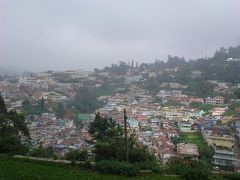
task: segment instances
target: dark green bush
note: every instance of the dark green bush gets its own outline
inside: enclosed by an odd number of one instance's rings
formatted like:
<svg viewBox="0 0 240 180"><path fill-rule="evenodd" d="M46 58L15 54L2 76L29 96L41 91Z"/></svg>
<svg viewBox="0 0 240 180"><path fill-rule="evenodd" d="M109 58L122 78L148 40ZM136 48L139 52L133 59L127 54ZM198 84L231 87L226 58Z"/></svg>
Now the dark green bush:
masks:
<svg viewBox="0 0 240 180"><path fill-rule="evenodd" d="M52 158L54 154L54 150L51 146L47 147L43 147L41 143L39 143L41 144L37 147L30 150L29 155L30 156L42 158Z"/></svg>
<svg viewBox="0 0 240 180"><path fill-rule="evenodd" d="M167 173L180 175L182 179L190 180L195 179L203 180L207 180L211 174L211 173L207 166L200 161L192 160L189 158L182 159L180 158L174 158L168 162L166 171Z"/></svg>
<svg viewBox="0 0 240 180"><path fill-rule="evenodd" d="M80 150L71 150L65 154L64 158L68 160L75 161L86 161L88 157L88 153L87 149L84 149Z"/></svg>
<svg viewBox="0 0 240 180"><path fill-rule="evenodd" d="M84 168L92 168L93 167L91 163L92 163L91 159L87 159L83 165Z"/></svg>
<svg viewBox="0 0 240 180"><path fill-rule="evenodd" d="M153 172L160 173L162 172L162 170L160 166L157 162L141 162L134 164L141 170L152 170Z"/></svg>
<svg viewBox="0 0 240 180"><path fill-rule="evenodd" d="M130 176L136 176L139 171L139 169L136 165L124 162L114 161L103 160L96 163L96 168L100 173L109 174L114 174Z"/></svg>
<svg viewBox="0 0 240 180"><path fill-rule="evenodd" d="M137 146L133 148L132 148L130 152L129 153L129 161L132 163L137 163L141 162L150 163L154 162L156 160L155 156L151 153L149 151L146 147L141 146Z"/></svg>
<svg viewBox="0 0 240 180"><path fill-rule="evenodd" d="M223 174L223 177L230 180L239 180L240 178L240 173L233 173L231 174Z"/></svg>

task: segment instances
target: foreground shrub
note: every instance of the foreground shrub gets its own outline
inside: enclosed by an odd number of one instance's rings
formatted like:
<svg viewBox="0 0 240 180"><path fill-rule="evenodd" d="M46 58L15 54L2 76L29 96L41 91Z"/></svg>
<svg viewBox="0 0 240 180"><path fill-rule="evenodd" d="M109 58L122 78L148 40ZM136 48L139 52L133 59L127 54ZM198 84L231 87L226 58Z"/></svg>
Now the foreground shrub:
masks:
<svg viewBox="0 0 240 180"><path fill-rule="evenodd" d="M53 158L54 154L54 151L52 147L51 146L47 147L43 147L42 144L41 142L39 146L34 148L30 150L29 155L30 156L42 158Z"/></svg>
<svg viewBox="0 0 240 180"><path fill-rule="evenodd" d="M28 145L27 147L28 142L30 139L29 131L27 125L25 121L25 117L23 114L16 112L18 111L12 110L8 111L5 103L3 97L2 99L1 92L0 93L0 153L16 154L20 154L24 155L27 154L28 150ZM23 144L22 139L26 139L24 143Z"/></svg>
<svg viewBox="0 0 240 180"><path fill-rule="evenodd" d="M240 178L240 173L233 173L231 174L223 174L223 177L230 180L239 180Z"/></svg>
<svg viewBox="0 0 240 180"><path fill-rule="evenodd" d="M189 159L189 158L184 159L178 158L174 158L176 159L172 159L167 165L167 173L170 173L180 175L182 179L191 180L193 179L204 180L208 179L210 175L210 171L207 167L206 165L199 161Z"/></svg>
<svg viewBox="0 0 240 180"><path fill-rule="evenodd" d="M138 169L143 170L152 170L154 172L158 173L162 173L163 170L161 169L160 165L156 162L150 162L148 163L144 162L140 162L135 164L138 168Z"/></svg>
<svg viewBox="0 0 240 180"><path fill-rule="evenodd" d="M135 143L135 145L132 145L134 146L130 148L129 157L129 161L132 163L137 163L141 162L150 163L150 164L156 161L156 160L155 156L151 153L149 151L147 148L147 147L140 145L136 142L132 142ZM131 142L131 141L135 141L135 139L130 139L130 144Z"/></svg>
<svg viewBox="0 0 240 180"><path fill-rule="evenodd" d="M96 163L96 168L100 173L109 174L114 174L130 176L135 176L139 172L139 168L136 165L124 162L114 161L103 160Z"/></svg>
<svg viewBox="0 0 240 180"><path fill-rule="evenodd" d="M87 149L84 149L80 150L71 150L65 154L64 159L70 160L73 161L86 161L88 158L88 153Z"/></svg>

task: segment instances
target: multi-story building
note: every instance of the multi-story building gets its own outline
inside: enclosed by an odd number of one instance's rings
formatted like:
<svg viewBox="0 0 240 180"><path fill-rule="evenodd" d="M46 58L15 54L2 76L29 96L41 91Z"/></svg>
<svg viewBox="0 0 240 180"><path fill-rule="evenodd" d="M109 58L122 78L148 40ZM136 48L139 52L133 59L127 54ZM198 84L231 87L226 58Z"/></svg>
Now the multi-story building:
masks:
<svg viewBox="0 0 240 180"><path fill-rule="evenodd" d="M212 163L216 165L227 166L235 166L235 165L237 161L236 156L234 152L235 151L223 149L217 149L215 146L213 149Z"/></svg>
<svg viewBox="0 0 240 180"><path fill-rule="evenodd" d="M212 115L215 116L219 116L223 115L226 111L226 108L216 107L218 108L214 108L212 111Z"/></svg>
<svg viewBox="0 0 240 180"><path fill-rule="evenodd" d="M180 121L182 122L178 122L178 125L180 132L193 132L192 127L192 123L187 121Z"/></svg>
<svg viewBox="0 0 240 180"><path fill-rule="evenodd" d="M224 105L224 102L225 98L221 96L217 96L212 98L210 97L205 98L205 102L206 104L217 105Z"/></svg>

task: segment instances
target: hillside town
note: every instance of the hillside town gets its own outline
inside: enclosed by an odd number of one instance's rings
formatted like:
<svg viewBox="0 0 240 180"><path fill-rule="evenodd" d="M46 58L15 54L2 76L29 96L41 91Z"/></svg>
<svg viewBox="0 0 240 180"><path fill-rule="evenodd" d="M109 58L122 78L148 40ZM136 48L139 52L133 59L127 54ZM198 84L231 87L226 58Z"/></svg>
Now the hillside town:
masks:
<svg viewBox="0 0 240 180"><path fill-rule="evenodd" d="M240 99L234 98L229 98L229 95L240 88L240 84L235 84L214 80L209 80L208 83L214 86L213 91L215 95L202 97L190 94L186 90L189 85L176 82L163 82L159 84L158 89L152 89L145 86L151 81L166 73L174 76L174 72L178 72L178 67L168 68L158 71L140 67L132 61L128 63L121 62L120 66L117 66L119 71L121 66L127 67L125 73L105 69L101 70L96 69L95 71L75 70L59 72L50 71L38 73L25 73L3 77L0 82L0 90L1 94L4 99L9 110L14 109L27 115L26 121L31 135L31 140L32 146L36 146L40 141L44 147L53 147L55 152L60 156L62 156L71 149L80 149L84 147L91 147L91 136L88 132L88 128L89 122L93 121L98 112L102 117L111 118L123 127L123 112L125 108L127 112L127 126L129 134L134 134L139 142L155 155L161 164L164 165L173 157L190 157L194 159L206 161L217 169L222 168L226 170L231 169L240 170L240 118L234 114L239 112L240 106L234 109L233 113L232 105L240 103ZM99 93L96 97L96 101L100 102L100 105L95 109L81 111L77 109L77 105L73 103L78 95L78 90L85 87ZM201 70L193 70L190 75L193 80L202 76ZM92 99L87 93L85 99ZM76 102L82 104L90 102Z"/></svg>
<svg viewBox="0 0 240 180"><path fill-rule="evenodd" d="M27 0L0 0L0 180L44 179L77 180L123 180L127 179L152 180L240 180L240 10L240 0L223 1L215 0L193 1L189 0L173 1L156 0L152 1L141 0L133 1L123 0L119 1L55 0L41 0L37 1Z"/></svg>

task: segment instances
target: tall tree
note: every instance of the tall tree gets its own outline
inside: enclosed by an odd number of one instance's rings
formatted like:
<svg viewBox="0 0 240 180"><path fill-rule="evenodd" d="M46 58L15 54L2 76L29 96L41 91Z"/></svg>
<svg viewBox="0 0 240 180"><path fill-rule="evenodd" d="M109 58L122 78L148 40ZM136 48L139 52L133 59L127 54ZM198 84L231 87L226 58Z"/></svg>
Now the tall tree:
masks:
<svg viewBox="0 0 240 180"><path fill-rule="evenodd" d="M65 110L63 104L62 103L58 103L58 105L56 111L56 115L61 118L63 118L65 114Z"/></svg>
<svg viewBox="0 0 240 180"><path fill-rule="evenodd" d="M26 147L22 142L23 139L27 140L30 138L29 133L25 119L24 115L12 110L8 112L5 104L0 95L0 101L1 105L0 109L0 153L23 153L26 151Z"/></svg>
<svg viewBox="0 0 240 180"><path fill-rule="evenodd" d="M2 97L0 93L0 114L6 114L7 113L7 109L5 105L4 99Z"/></svg>
<svg viewBox="0 0 240 180"><path fill-rule="evenodd" d="M42 96L42 98L39 103L40 107L43 108L44 108L45 102L44 98Z"/></svg>
<svg viewBox="0 0 240 180"><path fill-rule="evenodd" d="M107 137L114 135L111 133L118 133L113 131L115 130L113 129L117 128L117 124L110 118L102 118L99 113L97 113L94 121L90 123L89 130L89 132L96 140L101 139L99 140L104 139L109 138Z"/></svg>
<svg viewBox="0 0 240 180"><path fill-rule="evenodd" d="M113 160L122 161L126 160L125 155L125 148L124 144L125 142L123 134L123 131L115 121L109 118L103 118L98 114L97 113L94 121L90 123L89 129L89 133L94 137L96 142L94 148L94 152L96 161L103 160ZM128 142L129 150L129 161L132 163L143 162L145 163L156 162L155 156L150 153L146 147L137 142L135 137L132 133L128 138L129 138Z"/></svg>

